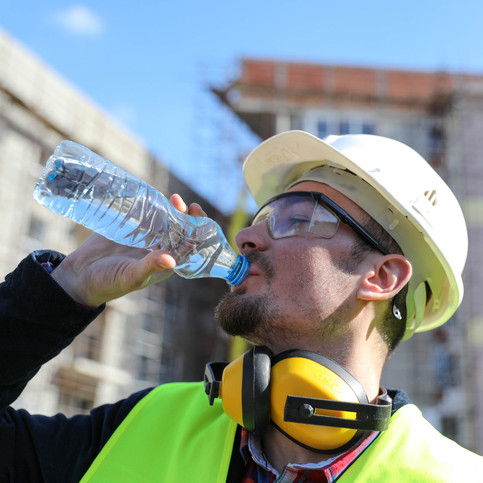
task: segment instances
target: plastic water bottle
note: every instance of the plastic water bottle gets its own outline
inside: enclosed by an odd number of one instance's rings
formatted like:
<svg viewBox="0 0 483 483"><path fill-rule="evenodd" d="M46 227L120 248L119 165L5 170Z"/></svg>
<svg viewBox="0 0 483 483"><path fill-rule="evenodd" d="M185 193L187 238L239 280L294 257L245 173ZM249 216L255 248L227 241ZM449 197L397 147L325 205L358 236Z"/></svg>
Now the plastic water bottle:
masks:
<svg viewBox="0 0 483 483"><path fill-rule="evenodd" d="M245 257L236 253L226 239L219 225L209 217L196 217L185 214L173 208L165 196L149 184L119 168L87 148L72 141L63 141L48 160L34 191L34 198L52 211L61 214L117 243L149 250L160 249L170 252L177 262L175 272L185 278L215 277L223 278L231 285L240 285L248 273L248 263Z"/></svg>

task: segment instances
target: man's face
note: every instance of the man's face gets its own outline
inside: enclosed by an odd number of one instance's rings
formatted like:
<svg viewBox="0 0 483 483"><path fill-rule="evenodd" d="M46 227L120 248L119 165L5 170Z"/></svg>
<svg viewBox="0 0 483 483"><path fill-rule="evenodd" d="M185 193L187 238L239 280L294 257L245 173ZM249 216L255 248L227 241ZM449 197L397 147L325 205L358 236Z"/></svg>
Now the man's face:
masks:
<svg viewBox="0 0 483 483"><path fill-rule="evenodd" d="M230 334L243 336L254 343L266 345L276 351L297 347L310 348L310 341L317 342L322 337L332 337L348 331L348 323L358 310L356 293L360 276L356 269L352 274L340 269L341 261L350 256L352 246L359 238L348 226L341 223L335 235L329 239L314 236L309 234L277 239L271 238L265 221L239 231L236 240L238 247L252 263L250 275L239 288L234 288L220 303L216 311L216 317L221 327ZM360 221L365 217L361 209L338 191L324 184L315 182L303 182L288 191L311 191L322 192Z"/></svg>

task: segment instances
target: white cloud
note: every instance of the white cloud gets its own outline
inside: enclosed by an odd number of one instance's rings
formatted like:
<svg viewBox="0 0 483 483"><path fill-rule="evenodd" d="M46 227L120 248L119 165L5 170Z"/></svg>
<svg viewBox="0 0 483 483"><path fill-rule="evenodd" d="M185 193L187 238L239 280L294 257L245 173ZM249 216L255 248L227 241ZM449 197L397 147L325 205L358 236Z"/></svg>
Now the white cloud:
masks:
<svg viewBox="0 0 483 483"><path fill-rule="evenodd" d="M105 25L103 19L96 13L84 5L74 5L52 15L52 21L69 34L82 36L97 37L103 34L105 29Z"/></svg>

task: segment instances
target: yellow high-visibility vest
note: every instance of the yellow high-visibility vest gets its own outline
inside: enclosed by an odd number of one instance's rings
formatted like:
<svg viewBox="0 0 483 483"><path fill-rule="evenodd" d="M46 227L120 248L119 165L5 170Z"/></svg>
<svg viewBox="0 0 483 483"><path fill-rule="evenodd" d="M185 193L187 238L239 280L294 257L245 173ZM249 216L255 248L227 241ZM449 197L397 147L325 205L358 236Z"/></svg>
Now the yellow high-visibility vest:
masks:
<svg viewBox="0 0 483 483"><path fill-rule="evenodd" d="M202 383L170 383L153 390L135 406L108 441L82 479L80 483L95 483L180 482L221 483L226 481L231 458L237 425L223 411L220 400L215 400L214 405L209 405ZM483 458L465 449L443 436L425 420L416 405L408 404L400 409L393 415L388 429L379 435L376 439L338 479L341 483L355 482L359 483L416 482L426 483L457 482L483 482Z"/></svg>

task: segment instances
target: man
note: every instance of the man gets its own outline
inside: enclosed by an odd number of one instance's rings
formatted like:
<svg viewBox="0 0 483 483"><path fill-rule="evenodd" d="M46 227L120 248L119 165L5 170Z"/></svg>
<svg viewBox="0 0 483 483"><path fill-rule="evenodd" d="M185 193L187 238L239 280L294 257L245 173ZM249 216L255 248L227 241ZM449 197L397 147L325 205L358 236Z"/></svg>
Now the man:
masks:
<svg viewBox="0 0 483 483"><path fill-rule="evenodd" d="M261 207L251 225L237 234L237 245L251 262L250 274L240 287L232 289L216 308L216 319L226 332L244 337L256 347L230 365L209 366L204 380L210 403L201 384L170 384L142 392L114 405L94 409L90 416L45 418L6 408L2 415L0 475L17 481L270 481L460 481L482 480L483 459L437 434L403 392L380 388L381 373L388 356L403 337L439 326L450 318L462 300L461 274L466 256L466 229L461 210L451 191L419 155L401 143L375 136L342 136L321 140L301 131L280 134L261 144L245 161L244 171L248 186ZM25 260L0 289L2 313L2 406L11 403L40 366L63 348L97 315L105 302L155 282L170 273L176 262L168 253L142 251L115 245L94 234L77 250L65 258L53 252L39 252ZM198 204L187 208L178 196L171 197L172 204L182 211L204 215Z"/></svg>

